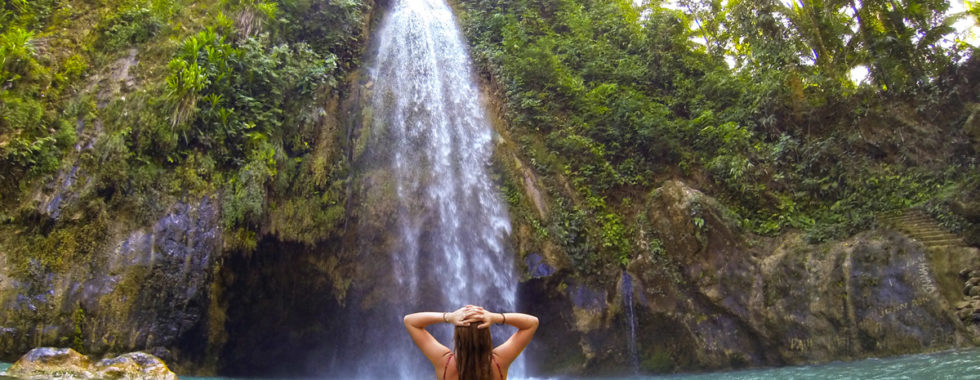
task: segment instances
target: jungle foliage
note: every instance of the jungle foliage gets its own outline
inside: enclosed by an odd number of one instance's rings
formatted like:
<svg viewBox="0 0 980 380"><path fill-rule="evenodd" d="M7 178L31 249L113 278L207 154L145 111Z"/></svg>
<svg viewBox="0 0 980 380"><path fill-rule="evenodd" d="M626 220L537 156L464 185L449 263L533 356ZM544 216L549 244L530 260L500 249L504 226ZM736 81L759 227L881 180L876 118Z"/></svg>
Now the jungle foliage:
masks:
<svg viewBox="0 0 980 380"><path fill-rule="evenodd" d="M342 213L336 212L347 168L339 149L317 151L315 147L340 143L320 131L324 118L338 116L323 108L330 98L340 96L344 80L360 59L368 5L359 0L230 0L200 1L178 0L105 0L86 2L59 0L10 0L0 8L0 201L0 224L28 231L9 241L16 272L27 272L32 265L44 270L62 270L65 260L78 260L98 246L107 226L105 214L143 226L161 216L167 205L188 197L219 196L228 245L248 250L254 246L265 218L277 219L280 231L290 231L288 238L309 244L329 237ZM268 202L283 203L289 218L268 214ZM87 247L69 257L65 251L82 243ZM48 202L44 197L54 192L57 200ZM59 218L63 210L73 218Z"/></svg>
<svg viewBox="0 0 980 380"><path fill-rule="evenodd" d="M956 39L951 25L966 14L948 14L948 0L908 1L848 0L834 1L725 1L713 0L647 1L639 6L628 0L478 0L459 2L462 21L484 75L499 87L516 141L557 198L549 230L571 255L578 271L591 272L622 262L645 249L628 242L639 242L636 219L643 213L637 200L664 179L680 177L722 199L734 211L742 225L759 234L772 235L791 229L804 230L813 242L846 235L873 224L876 213L936 202L938 190L954 187L977 168L959 128L966 116L964 104L979 100L966 72L977 65L973 47ZM948 139L937 152L923 153L922 147L936 139ZM855 83L849 74L856 68L869 71L868 80ZM572 185L570 190L557 178L565 178Z"/></svg>
<svg viewBox="0 0 980 380"><path fill-rule="evenodd" d="M950 26L961 17L980 17L974 2L964 14L948 14L948 0L759 0L694 0L633 2L625 0L473 0L456 4L476 62L506 101L511 132L526 161L541 175L554 198L550 220L529 217L538 235L556 239L582 273L623 265L644 248L643 227L643 197L667 178L682 178L722 200L746 228L764 236L802 229L815 241L847 235L873 222L876 213L924 205L937 214L945 213L945 196L976 174L976 155L959 129L976 99L980 65L972 47L955 39ZM107 228L106 214L147 224L178 197L218 194L230 243L249 250L263 229L309 245L327 237L342 218L347 164L338 143L322 135L327 99L339 95L363 53L369 0L98 0L6 0L0 8L0 224L26 228L21 247L48 247L41 263L47 269L63 267L65 247L88 245ZM82 177L65 206L81 217L54 221L31 194L49 194L77 170ZM858 67L868 70L867 81L852 82L850 73ZM25 260L43 254L24 251Z"/></svg>

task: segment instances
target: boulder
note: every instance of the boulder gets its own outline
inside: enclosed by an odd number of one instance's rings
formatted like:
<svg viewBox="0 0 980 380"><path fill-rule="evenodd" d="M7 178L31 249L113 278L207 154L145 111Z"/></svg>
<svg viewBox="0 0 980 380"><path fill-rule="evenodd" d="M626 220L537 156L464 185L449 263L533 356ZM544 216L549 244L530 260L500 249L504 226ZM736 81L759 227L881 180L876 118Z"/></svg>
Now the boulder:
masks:
<svg viewBox="0 0 980 380"><path fill-rule="evenodd" d="M57 376L66 379L89 379L96 378L89 358L70 348L58 348L42 347L33 349L19 359L6 371L5 375L25 379L45 379Z"/></svg>
<svg viewBox="0 0 980 380"><path fill-rule="evenodd" d="M142 352L134 352L121 355L117 357L101 360L95 364L98 377L102 379L134 380L141 379L177 380L176 376L161 359L153 355Z"/></svg>
<svg viewBox="0 0 980 380"><path fill-rule="evenodd" d="M22 357L7 370L5 375L16 378L27 379L48 379L52 378L71 379L139 380L177 380L177 376L172 372L162 360L150 354L139 352L128 353L112 358L106 358L94 363L87 357L70 348L57 348L43 347L33 349Z"/></svg>

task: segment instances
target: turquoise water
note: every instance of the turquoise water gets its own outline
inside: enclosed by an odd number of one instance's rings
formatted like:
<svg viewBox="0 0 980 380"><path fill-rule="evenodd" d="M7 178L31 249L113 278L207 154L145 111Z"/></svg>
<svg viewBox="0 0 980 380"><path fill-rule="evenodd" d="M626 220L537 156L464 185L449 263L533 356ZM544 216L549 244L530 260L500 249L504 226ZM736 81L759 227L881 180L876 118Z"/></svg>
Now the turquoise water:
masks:
<svg viewBox="0 0 980 380"><path fill-rule="evenodd" d="M802 366L697 374L682 374L666 376L649 376L608 379L600 379L592 378L588 380L751 380L830 380L835 379L888 380L929 380L980 379L980 349L969 349L928 354L879 359L872 359L850 362L838 362L820 365ZM182 380L233 380L226 378L202 378L181 376Z"/></svg>
<svg viewBox="0 0 980 380"><path fill-rule="evenodd" d="M911 380L926 379L980 379L980 349L965 350L879 359L870 359L852 362L841 362L819 365L750 370L721 373L652 377L647 379L673 379L696 380L718 379L729 380L756 380L769 379L792 380L856 379L867 380L892 380L907 379Z"/></svg>
<svg viewBox="0 0 980 380"><path fill-rule="evenodd" d="M873 380L937 380L980 379L980 349L970 349L929 354L880 359L871 359L852 362L839 362L821 365L803 366L697 374L684 374L665 376L655 376L602 379L593 378L588 380L752 380L823 380L850 379ZM181 380L236 380L231 378L211 378L180 376ZM0 363L0 371L6 370L10 363Z"/></svg>

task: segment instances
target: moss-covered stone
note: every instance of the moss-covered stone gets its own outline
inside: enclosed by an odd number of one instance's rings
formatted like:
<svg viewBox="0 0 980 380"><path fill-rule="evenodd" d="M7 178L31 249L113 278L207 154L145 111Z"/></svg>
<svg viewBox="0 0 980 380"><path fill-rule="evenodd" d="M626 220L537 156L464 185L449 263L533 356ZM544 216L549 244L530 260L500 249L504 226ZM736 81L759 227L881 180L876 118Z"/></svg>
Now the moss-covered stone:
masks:
<svg viewBox="0 0 980 380"><path fill-rule="evenodd" d="M48 379L52 378L69 379L93 379L116 380L141 379L176 380L177 376L171 371L163 361L152 355L141 352L134 352L100 360L94 363L87 357L70 348L55 348L43 347L33 349L18 360L6 371L4 375L22 379Z"/></svg>
<svg viewBox="0 0 980 380"><path fill-rule="evenodd" d="M206 196L195 205L178 204L150 227L136 229L107 220L104 227L95 223L78 229L95 228L106 232L101 237L90 234L71 235L78 230L63 229L53 237L85 238L103 242L65 253L74 265L53 266L37 259L29 259L24 272L7 272L16 281L5 281L0 287L5 312L0 313L0 325L4 326L6 338L0 340L0 351L4 357L16 356L33 347L47 345L70 345L96 354L137 350L150 350L160 356L179 362L186 360L198 361L203 346L196 344L184 345L180 343L198 339L198 326L204 323L212 279L212 269L221 251L221 237L216 205Z"/></svg>

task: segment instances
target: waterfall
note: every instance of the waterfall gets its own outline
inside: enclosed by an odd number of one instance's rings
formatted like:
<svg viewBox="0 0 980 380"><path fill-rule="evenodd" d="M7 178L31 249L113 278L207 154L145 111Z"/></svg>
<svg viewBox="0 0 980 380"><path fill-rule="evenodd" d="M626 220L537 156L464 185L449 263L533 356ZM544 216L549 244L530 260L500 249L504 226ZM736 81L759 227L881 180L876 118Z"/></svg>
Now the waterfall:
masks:
<svg viewBox="0 0 980 380"><path fill-rule="evenodd" d="M372 362L360 372L360 377L385 378L431 378L432 367L412 344L400 323L402 314L414 311L447 311L469 304L480 304L494 311L514 311L516 304L516 283L514 261L505 243L511 228L507 211L488 173L493 147L493 130L485 114L467 50L450 8L443 0L397 0L378 32L376 56L372 59L370 72L371 88L367 146L375 173L364 187L368 200L383 199L392 211L387 225L394 237L384 244L390 248L391 270L397 293L391 321L399 331L372 355ZM429 329L444 345L451 346L451 329L447 326L434 326ZM495 341L512 332L512 328L494 327L493 333ZM520 376L522 364L516 363L509 372Z"/></svg>
<svg viewBox="0 0 980 380"><path fill-rule="evenodd" d="M629 338L627 346L630 357L630 363L634 374L639 373L639 363L636 334L636 326L637 326L634 308L634 294L632 278L628 273L624 271L622 277L622 289L624 302L626 305L627 319L629 330Z"/></svg>

